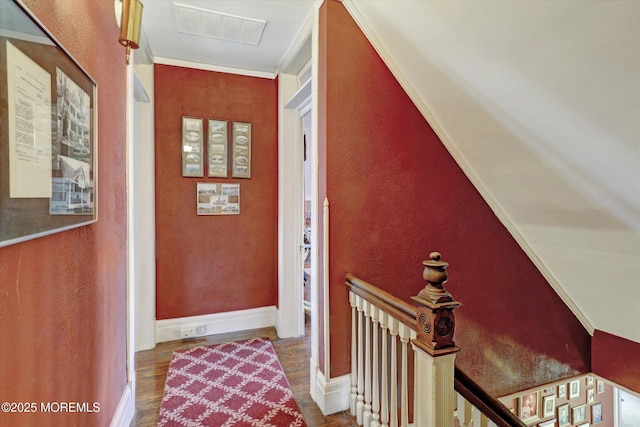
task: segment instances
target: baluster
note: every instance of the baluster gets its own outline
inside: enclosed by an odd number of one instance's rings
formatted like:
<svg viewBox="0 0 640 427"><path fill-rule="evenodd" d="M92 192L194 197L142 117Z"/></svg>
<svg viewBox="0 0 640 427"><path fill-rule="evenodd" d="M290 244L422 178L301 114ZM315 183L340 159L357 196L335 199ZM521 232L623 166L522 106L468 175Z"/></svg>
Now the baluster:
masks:
<svg viewBox="0 0 640 427"><path fill-rule="evenodd" d="M358 424L362 426L364 407L364 371L363 332L363 322L365 321L364 312L364 300L358 296L356 300L358 313L358 350L357 348L358 356L358 368L357 393L356 416Z"/></svg>
<svg viewBox="0 0 640 427"><path fill-rule="evenodd" d="M351 375L350 404L350 412L352 416L356 416L357 394L357 316L358 314L356 306L356 294L349 292L349 300L352 312L351 333L352 337L351 344Z"/></svg>
<svg viewBox="0 0 640 427"><path fill-rule="evenodd" d="M474 406L472 406L473 410L473 427L487 427L488 425L488 421L487 417L483 414L482 415L481 411Z"/></svg>
<svg viewBox="0 0 640 427"><path fill-rule="evenodd" d="M389 316L386 312L381 312L380 315L381 337L382 341L381 346L381 353L382 357L381 366L381 406L380 415L381 427L388 427L389 418L388 401L389 392L388 385L388 361L387 357L388 351L388 345L387 338L389 331L388 326Z"/></svg>
<svg viewBox="0 0 640 427"><path fill-rule="evenodd" d="M389 322L389 328L391 336L391 372L390 377L391 381L390 388L390 427L398 427L398 411L397 388L397 338L399 331L399 321L391 316Z"/></svg>
<svg viewBox="0 0 640 427"><path fill-rule="evenodd" d="M408 344L410 337L410 333L411 329L405 325L401 323L399 332L401 344L401 415L400 419L402 427L408 427L408 350Z"/></svg>
<svg viewBox="0 0 640 427"><path fill-rule="evenodd" d="M461 395L457 393L457 415L460 422L460 427L468 427L471 425L472 417L472 405Z"/></svg>
<svg viewBox="0 0 640 427"><path fill-rule="evenodd" d="M373 329L372 333L373 341L373 354L372 367L373 371L372 384L372 420L370 425L373 427L379 427L379 398L380 394L379 383L379 360L378 333L379 315L381 311L375 306L372 309L372 315Z"/></svg>
<svg viewBox="0 0 640 427"><path fill-rule="evenodd" d="M371 309L372 305L367 301L364 302L365 326L365 387L363 420L362 425L365 427L369 427L371 422L371 347Z"/></svg>

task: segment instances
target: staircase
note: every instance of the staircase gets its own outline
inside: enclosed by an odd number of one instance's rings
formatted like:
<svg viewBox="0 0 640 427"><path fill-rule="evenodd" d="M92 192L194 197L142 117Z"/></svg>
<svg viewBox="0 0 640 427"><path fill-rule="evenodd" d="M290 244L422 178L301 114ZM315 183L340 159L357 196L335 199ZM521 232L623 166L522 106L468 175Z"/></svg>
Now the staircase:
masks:
<svg viewBox="0 0 640 427"><path fill-rule="evenodd" d="M419 427L488 426L525 426L525 424L463 371L455 366L455 354L460 350L453 340L455 329L454 310L460 305L443 286L447 279L446 264L439 253L433 252L424 264L423 278L429 283L412 299L417 303L417 307L407 303L363 280L348 273L346 281L351 309L351 380L350 411L359 425L367 427L392 427L413 425Z"/></svg>

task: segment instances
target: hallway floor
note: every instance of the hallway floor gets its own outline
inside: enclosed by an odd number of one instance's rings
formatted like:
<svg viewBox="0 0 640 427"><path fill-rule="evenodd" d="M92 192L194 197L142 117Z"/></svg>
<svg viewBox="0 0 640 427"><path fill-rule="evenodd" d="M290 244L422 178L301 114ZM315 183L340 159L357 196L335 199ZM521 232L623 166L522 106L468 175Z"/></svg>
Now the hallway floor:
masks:
<svg viewBox="0 0 640 427"><path fill-rule="evenodd" d="M305 337L286 339L279 339L274 328L266 328L240 332L207 336L196 338L159 343L154 349L136 352L136 414L130 427L155 427L163 392L164 384L172 352L177 350L232 341L263 337L271 339L289 381L295 398L308 426L312 427L319 426L336 427L357 426L355 420L351 418L347 411L324 417L311 398L309 391L309 375L310 341L309 322L307 322L307 333Z"/></svg>

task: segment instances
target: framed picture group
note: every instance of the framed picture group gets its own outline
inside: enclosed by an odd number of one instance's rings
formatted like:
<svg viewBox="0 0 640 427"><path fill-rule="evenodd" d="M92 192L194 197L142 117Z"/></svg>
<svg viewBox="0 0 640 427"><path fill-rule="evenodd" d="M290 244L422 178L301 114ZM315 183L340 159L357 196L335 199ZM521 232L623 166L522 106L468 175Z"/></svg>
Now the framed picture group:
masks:
<svg viewBox="0 0 640 427"><path fill-rule="evenodd" d="M231 169L231 178L251 178L252 154L252 134L251 123L233 121L231 132L231 146L229 146L229 126L227 120L208 119L206 123L203 118L182 116L182 177L198 177L229 178L229 169Z"/></svg>
<svg viewBox="0 0 640 427"><path fill-rule="evenodd" d="M588 427L603 422L603 400L598 398L598 394L606 393L605 382L595 378L591 375L581 376L560 384L553 384L537 390L531 390L502 400L527 426L534 427Z"/></svg>

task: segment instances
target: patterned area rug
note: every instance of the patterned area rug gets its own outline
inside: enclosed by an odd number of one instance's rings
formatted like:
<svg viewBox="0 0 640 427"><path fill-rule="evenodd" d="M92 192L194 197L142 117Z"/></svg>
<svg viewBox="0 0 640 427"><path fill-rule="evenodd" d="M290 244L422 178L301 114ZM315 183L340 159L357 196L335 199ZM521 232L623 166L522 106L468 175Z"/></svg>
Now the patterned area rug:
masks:
<svg viewBox="0 0 640 427"><path fill-rule="evenodd" d="M183 350L174 352L168 371L159 415L158 426L213 426L218 427L235 426L306 426L301 413L300 413L281 365L270 341L265 339L249 340Z"/></svg>

